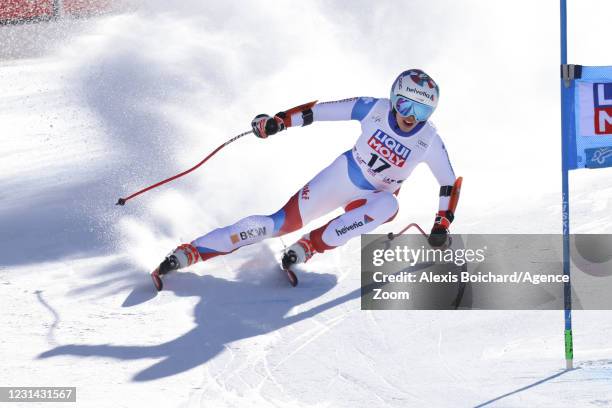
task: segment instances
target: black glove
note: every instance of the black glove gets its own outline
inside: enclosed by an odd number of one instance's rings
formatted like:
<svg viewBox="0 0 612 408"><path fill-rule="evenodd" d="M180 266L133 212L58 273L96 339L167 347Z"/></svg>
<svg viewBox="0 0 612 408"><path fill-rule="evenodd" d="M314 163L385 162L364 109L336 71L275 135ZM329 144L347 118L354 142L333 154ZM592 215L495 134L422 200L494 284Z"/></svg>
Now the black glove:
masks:
<svg viewBox="0 0 612 408"><path fill-rule="evenodd" d="M454 216L452 211L439 211L436 216L435 221L430 234L428 238L428 242L430 246L435 247L440 247L444 245L447 241L448 237L448 228L453 220Z"/></svg>
<svg viewBox="0 0 612 408"><path fill-rule="evenodd" d="M259 114L252 120L251 125L254 133L257 137L262 138L266 138L271 135L273 135L285 129L285 124L282 118L278 116L272 117L268 115L264 114Z"/></svg>

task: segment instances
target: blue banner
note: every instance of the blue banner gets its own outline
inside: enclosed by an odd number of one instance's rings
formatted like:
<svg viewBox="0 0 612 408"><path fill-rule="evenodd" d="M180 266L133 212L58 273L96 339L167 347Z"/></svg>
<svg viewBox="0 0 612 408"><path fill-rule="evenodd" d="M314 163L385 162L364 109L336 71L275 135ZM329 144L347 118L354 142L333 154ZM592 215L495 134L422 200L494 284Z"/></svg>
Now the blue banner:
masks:
<svg viewBox="0 0 612 408"><path fill-rule="evenodd" d="M580 77L573 80L567 93L569 109L565 111L569 113L569 144L565 159L569 169L584 168L600 168L612 166L612 67L592 67L582 66Z"/></svg>

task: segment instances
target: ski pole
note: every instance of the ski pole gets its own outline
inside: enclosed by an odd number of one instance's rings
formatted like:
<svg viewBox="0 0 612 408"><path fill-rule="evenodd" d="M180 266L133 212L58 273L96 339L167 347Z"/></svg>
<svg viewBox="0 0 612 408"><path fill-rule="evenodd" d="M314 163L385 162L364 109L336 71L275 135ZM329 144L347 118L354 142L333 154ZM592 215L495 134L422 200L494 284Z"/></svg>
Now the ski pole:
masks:
<svg viewBox="0 0 612 408"><path fill-rule="evenodd" d="M132 194L124 198L119 198L116 204L123 206L129 200L145 192L160 186L183 176L197 169L224 147L237 140L249 134L253 133L253 131L249 130L238 135L230 139L216 148L216 149L203 159L203 160L193 167L185 171L166 179L147 187Z"/></svg>
<svg viewBox="0 0 612 408"><path fill-rule="evenodd" d="M389 240L392 240L397 236L402 234L409 229L413 227L417 228L422 235L426 238L428 238L428 234L416 223L411 223L402 229L399 233L395 234L392 232L388 232L387 236Z"/></svg>

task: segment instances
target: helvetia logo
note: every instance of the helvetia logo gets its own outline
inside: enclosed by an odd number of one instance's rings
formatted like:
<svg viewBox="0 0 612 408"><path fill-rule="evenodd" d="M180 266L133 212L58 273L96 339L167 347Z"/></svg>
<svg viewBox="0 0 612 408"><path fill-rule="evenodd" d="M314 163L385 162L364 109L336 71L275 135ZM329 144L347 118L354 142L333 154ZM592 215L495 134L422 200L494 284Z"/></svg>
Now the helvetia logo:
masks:
<svg viewBox="0 0 612 408"><path fill-rule="evenodd" d="M232 234L230 237L232 244L236 244L237 242L246 240L266 235L266 227L262 227L258 228L255 228L240 232L236 234Z"/></svg>
<svg viewBox="0 0 612 408"><path fill-rule="evenodd" d="M593 83L594 109L594 118L595 134L602 135L607 135L612 134L612 83Z"/></svg>
<svg viewBox="0 0 612 408"><path fill-rule="evenodd" d="M302 190L301 197L304 200L308 200L309 198L310 190L308 182L303 188Z"/></svg>
<svg viewBox="0 0 612 408"><path fill-rule="evenodd" d="M353 224L345 226L339 229L335 229L337 236L341 236L352 230L356 229L365 225L373 221L374 219L366 214L365 213L363 220L364 221L355 221Z"/></svg>
<svg viewBox="0 0 612 408"><path fill-rule="evenodd" d="M424 91L419 90L415 88L407 87L406 90L410 93L416 94L417 95L422 96L428 99L433 102L435 99L435 98L434 94L430 94Z"/></svg>

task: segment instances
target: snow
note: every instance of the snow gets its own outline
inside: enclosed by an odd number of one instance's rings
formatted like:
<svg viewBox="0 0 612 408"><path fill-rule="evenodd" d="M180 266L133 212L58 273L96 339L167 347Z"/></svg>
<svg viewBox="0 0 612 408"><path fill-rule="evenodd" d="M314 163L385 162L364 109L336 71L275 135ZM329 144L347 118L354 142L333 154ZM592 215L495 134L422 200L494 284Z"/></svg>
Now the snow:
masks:
<svg viewBox="0 0 612 408"><path fill-rule="evenodd" d="M155 1L134 12L88 19L18 26L0 26L0 136L0 216L2 259L0 266L0 377L2 386L77 386L77 407L185 407L546 406L563 407L612 405L612 318L608 311L575 311L573 315L577 370L563 372L563 313L556 311L360 311L359 240L314 258L300 274L300 286L292 289L278 270L277 259L283 244L277 238L195 266L168 278L163 293L154 293L148 273L172 247L248 214L274 212L300 186L354 142L358 130L355 123L328 123L292 130L264 141L246 137L233 144L195 173L119 207L114 205L118 197L192 166L222 142L248 128L251 117L261 111L271 113L312 99L329 100L358 95L384 96L393 75L418 60L427 71L438 71L445 98L435 118L458 172L465 180L454 233L560 233L559 139L557 61L553 51L544 51L530 81L491 86L512 103L511 89L533 93L532 84L538 83L540 117L529 116L533 101L520 108L521 129L479 100L473 105L490 113L471 126L464 119L462 97L474 89L447 65L449 56L464 66L470 80L487 73L471 47L461 56L452 45L470 38L483 47L493 40L477 34L496 25L510 25L517 10L504 12L471 2L467 11L451 2L427 7L439 18L457 15L446 31L425 31L423 42L448 43L451 50L415 44L411 57L385 64L394 54L393 44L411 44L407 40L427 24L404 27L389 4L367 13L369 2L349 11L338 2L293 5L282 10L274 3L185 2L178 6ZM612 226L610 169L572 173L572 232L607 233ZM420 167L402 190L400 215L381 232L396 231L409 222L431 223L438 191L428 170ZM537 51L556 47L556 20L537 26L554 2L534 6L524 20L525 30L510 39L497 36L501 49L528 37ZM499 50L490 56L491 70L503 69L506 60ZM512 58L533 57L533 49L513 48ZM480 22L469 12L491 14L489 21ZM282 238L290 244L300 233ZM492 137L510 141L502 147ZM475 24L457 24L463 17ZM528 150L513 138L529 143Z"/></svg>

